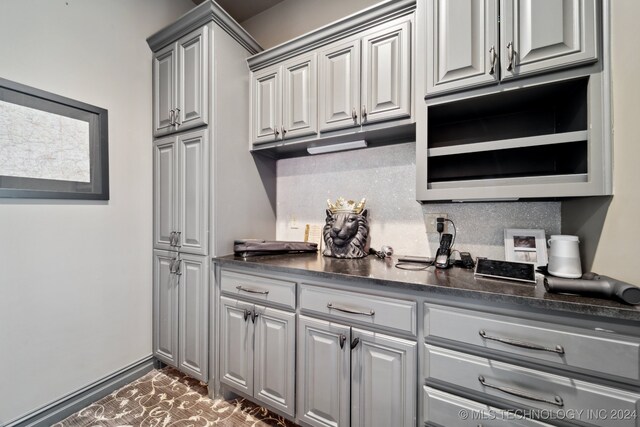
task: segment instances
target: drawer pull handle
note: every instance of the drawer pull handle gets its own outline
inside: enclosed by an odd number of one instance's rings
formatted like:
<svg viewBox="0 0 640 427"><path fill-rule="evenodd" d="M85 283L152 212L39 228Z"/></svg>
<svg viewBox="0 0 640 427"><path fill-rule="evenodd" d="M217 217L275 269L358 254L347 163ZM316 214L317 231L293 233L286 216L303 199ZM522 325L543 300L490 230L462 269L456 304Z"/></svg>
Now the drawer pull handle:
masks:
<svg viewBox="0 0 640 427"><path fill-rule="evenodd" d="M374 310L370 310L367 312L354 309L347 307L337 305L332 303L328 303L327 308L331 310L331 309L347 313L352 314L367 316L372 316L376 315Z"/></svg>
<svg viewBox="0 0 640 427"><path fill-rule="evenodd" d="M535 344L513 339L496 337L488 335L484 330L480 330L479 334L482 338L495 341L514 346L535 350L545 351L564 355L565 351L562 345L558 345L554 348L545 347L540 345Z"/></svg>
<svg viewBox="0 0 640 427"><path fill-rule="evenodd" d="M490 388L495 389L508 394L530 400L551 404L559 407L563 407L564 405L563 399L559 396L555 395L553 400L547 399L547 398L531 394L528 392L508 387L494 385L486 382L485 378L479 375L478 380L483 386Z"/></svg>
<svg viewBox="0 0 640 427"><path fill-rule="evenodd" d="M264 290L249 288L241 286L236 286L236 288L237 290L249 293L257 294L268 295L269 293L269 291L268 290Z"/></svg>

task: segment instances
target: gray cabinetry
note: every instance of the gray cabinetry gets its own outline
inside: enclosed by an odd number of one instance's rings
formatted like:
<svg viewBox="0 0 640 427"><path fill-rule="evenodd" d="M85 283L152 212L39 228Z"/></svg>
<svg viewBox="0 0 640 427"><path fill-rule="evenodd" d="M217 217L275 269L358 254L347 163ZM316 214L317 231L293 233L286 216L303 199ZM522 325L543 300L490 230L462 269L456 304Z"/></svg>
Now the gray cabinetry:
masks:
<svg viewBox="0 0 640 427"><path fill-rule="evenodd" d="M184 252L205 255L208 251L208 211L209 207L208 200L208 150L207 133L203 130L161 139L154 142L154 177L153 181L154 195L154 245L157 249L174 250L179 249Z"/></svg>
<svg viewBox="0 0 640 427"><path fill-rule="evenodd" d="M313 53L294 58L281 65L273 66L255 73L252 78L252 112L253 142L257 144L266 142L270 142L316 134L318 130L317 125L317 81L316 54Z"/></svg>
<svg viewBox="0 0 640 427"><path fill-rule="evenodd" d="M413 140L415 127L413 98L415 35L415 0L399 0L382 2L341 20L254 56L248 60L252 75L251 101L252 105L251 141L254 152L263 152L276 157L288 157L313 154L306 149L364 139L372 143L379 144Z"/></svg>
<svg viewBox="0 0 640 427"><path fill-rule="evenodd" d="M153 343L154 355L162 361L181 370L197 379L204 381L208 380L208 366L207 362L208 348L208 273L206 257L180 254L176 252L154 250L153 277Z"/></svg>
<svg viewBox="0 0 640 427"><path fill-rule="evenodd" d="M207 81L208 71L208 28L204 26L184 36L177 41L154 53L153 66L153 114L154 136L160 136L202 125L207 123L208 95Z"/></svg>
<svg viewBox="0 0 640 427"><path fill-rule="evenodd" d="M381 121L411 117L411 19L403 18L380 25L356 37L336 42L320 50L319 55L320 119L320 131L327 131L364 125Z"/></svg>
<svg viewBox="0 0 640 427"><path fill-rule="evenodd" d="M349 316L358 319L380 316L380 326L392 321L394 312L400 320L395 326L402 325L411 330L411 317L415 325L415 313L408 302L400 301L395 306L392 299L302 285L300 306L303 312L323 313L322 307L330 307L324 315L338 318L340 322L322 320L301 315L298 320L297 417L312 426L414 426L416 422L416 401L415 397L417 348L416 342L355 327L350 327ZM341 299L349 298L349 294L355 295L344 303ZM368 319L364 322L374 326Z"/></svg>
<svg viewBox="0 0 640 427"><path fill-rule="evenodd" d="M220 350L220 379L223 384L254 398L262 404L293 417L295 413L295 313L281 310L222 295L221 299ZM251 299L252 295L265 297L264 301L268 303L283 304L287 298L284 288L288 283L231 272L223 271L223 284L222 289L225 294L237 295L241 298ZM267 298L272 293L276 298L272 301ZM294 282L287 285L295 287Z"/></svg>
<svg viewBox="0 0 640 427"><path fill-rule="evenodd" d="M620 334L605 327L579 327L432 304L425 304L425 323L424 374L427 386L423 389L425 420L442 425L444 420L454 420L445 410L458 407L467 410L469 415L480 416L493 411L493 420L500 421L494 425L505 425L504 413L479 404L499 400L503 408L524 410L531 407L549 414L543 420L565 420L568 413L572 414L571 420L598 426L638 426L637 408L640 403L638 365L638 337ZM471 396L479 401L468 401L449 394L453 390L464 396ZM537 425L531 421L523 419L519 425ZM469 417L477 422L485 419Z"/></svg>
<svg viewBox="0 0 640 427"><path fill-rule="evenodd" d="M597 0L569 0L547 1L513 0L427 0L426 13L427 30L426 93L431 95L494 83L503 80L579 65L597 60Z"/></svg>

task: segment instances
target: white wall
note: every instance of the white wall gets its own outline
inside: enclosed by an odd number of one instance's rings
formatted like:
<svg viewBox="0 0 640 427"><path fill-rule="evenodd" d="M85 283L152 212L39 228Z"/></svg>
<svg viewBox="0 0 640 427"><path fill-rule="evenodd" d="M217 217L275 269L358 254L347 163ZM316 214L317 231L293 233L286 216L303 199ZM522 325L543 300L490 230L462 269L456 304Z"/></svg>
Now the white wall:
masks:
<svg viewBox="0 0 640 427"><path fill-rule="evenodd" d="M382 0L285 0L240 24L266 49L272 47L346 16L366 8Z"/></svg>
<svg viewBox="0 0 640 427"><path fill-rule="evenodd" d="M640 114L640 55L637 54L637 28L640 15L640 2L633 0L611 0L612 20L612 40L611 44L612 60L614 143L614 196L611 201L602 230L593 265L593 270L605 274L636 284L640 286L640 270L637 265L638 243L640 236L640 148L638 133L638 118ZM629 52L636 52L630 56Z"/></svg>
<svg viewBox="0 0 640 427"><path fill-rule="evenodd" d="M151 354L151 171L151 53L144 39L195 6L190 0L29 0L1 0L0 5L0 77L109 109L110 200L106 202L13 200L0 199L0 399L0 425L78 389Z"/></svg>

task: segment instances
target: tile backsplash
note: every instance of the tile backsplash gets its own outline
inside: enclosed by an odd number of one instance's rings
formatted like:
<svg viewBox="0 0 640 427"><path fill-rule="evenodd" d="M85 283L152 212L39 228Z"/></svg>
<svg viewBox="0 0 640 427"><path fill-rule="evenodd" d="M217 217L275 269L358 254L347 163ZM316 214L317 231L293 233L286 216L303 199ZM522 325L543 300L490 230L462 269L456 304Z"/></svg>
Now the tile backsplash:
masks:
<svg viewBox="0 0 640 427"><path fill-rule="evenodd" d="M277 165L277 212L276 235L278 240L303 240L305 224L324 224L327 199L334 200L339 197L358 200L365 196L369 213L371 247L378 249L383 245L391 245L397 254L428 256L434 255L438 245L438 234L426 233L425 213L446 213L455 223L458 231L455 248L470 252L473 257L482 256L504 260L503 230L507 228L544 229L548 235L561 233L561 202L430 203L422 205L415 200L415 142L352 151L280 160Z"/></svg>

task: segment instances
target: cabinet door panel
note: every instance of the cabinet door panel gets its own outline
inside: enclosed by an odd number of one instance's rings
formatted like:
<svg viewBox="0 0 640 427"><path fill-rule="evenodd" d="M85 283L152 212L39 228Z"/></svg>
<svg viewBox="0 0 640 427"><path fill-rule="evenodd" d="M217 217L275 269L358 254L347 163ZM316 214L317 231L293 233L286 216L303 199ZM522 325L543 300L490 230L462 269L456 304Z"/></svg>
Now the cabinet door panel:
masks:
<svg viewBox="0 0 640 427"><path fill-rule="evenodd" d="M253 326L251 320L252 305L221 296L221 306L220 359L220 368L221 382L250 395L253 393ZM248 310L249 314L245 315Z"/></svg>
<svg viewBox="0 0 640 427"><path fill-rule="evenodd" d="M178 188L177 177L177 152L174 138L168 138L154 142L153 149L153 191L154 207L153 211L154 245L155 249L160 249L169 250L174 249L171 245L171 237L173 232L177 231L178 226L177 215L177 194Z"/></svg>
<svg viewBox="0 0 640 427"><path fill-rule="evenodd" d="M416 425L416 400L415 395L416 385L416 342L409 341L368 331L352 328L352 342L359 340L352 351L352 408L351 412L352 426L373 427L384 427L388 426L407 427Z"/></svg>
<svg viewBox="0 0 640 427"><path fill-rule="evenodd" d="M208 28L205 26L183 37L177 42L178 54L178 87L177 91L178 101L175 107L179 109L177 116L178 130L183 130L207 123L208 107L208 57L207 52Z"/></svg>
<svg viewBox="0 0 640 427"><path fill-rule="evenodd" d="M426 88L427 94L431 94L459 90L463 88L494 83L498 81L498 71L499 63L497 59L492 74L492 58L490 50L493 46L496 56L498 49L497 0L427 0L427 83Z"/></svg>
<svg viewBox="0 0 640 427"><path fill-rule="evenodd" d="M317 80L316 53L292 60L283 66L283 121L282 125L283 139L316 134L318 130L317 123Z"/></svg>
<svg viewBox="0 0 640 427"><path fill-rule="evenodd" d="M208 381L208 334L209 314L208 305L209 297L207 257L188 255L181 255L182 259L179 272L179 369L193 377L203 381Z"/></svg>
<svg viewBox="0 0 640 427"><path fill-rule="evenodd" d="M181 251L203 255L207 254L208 246L208 231L209 227L208 214L209 207L208 202L209 185L208 172L208 140L206 131L202 130L178 136L179 181L178 228L180 233L178 243Z"/></svg>
<svg viewBox="0 0 640 427"><path fill-rule="evenodd" d="M178 254L165 251L154 251L153 268L153 353L157 358L174 367L178 367L178 276L171 273L171 266L175 261Z"/></svg>
<svg viewBox="0 0 640 427"><path fill-rule="evenodd" d="M313 319L305 316L299 316L298 331L297 395L297 416L306 423L312 426L321 427L331 426L336 427L349 426L350 348L350 328L340 324ZM341 348L341 336L344 336L344 343Z"/></svg>
<svg viewBox="0 0 640 427"><path fill-rule="evenodd" d="M411 21L406 21L387 26L363 38L363 50L362 57L363 61L362 100L364 111L361 112L363 124L374 122L411 116Z"/></svg>
<svg viewBox="0 0 640 427"><path fill-rule="evenodd" d="M281 113L282 105L281 72L280 65L253 73L252 79L252 103L253 143L260 143L273 142L281 139Z"/></svg>
<svg viewBox="0 0 640 427"><path fill-rule="evenodd" d="M175 108L177 98L176 89L176 81L177 63L175 43L154 54L153 63L153 110L154 136L164 135L174 131L173 117L170 111Z"/></svg>
<svg viewBox="0 0 640 427"><path fill-rule="evenodd" d="M596 16L596 0L502 0L502 18L501 29L502 51L501 56L503 79L547 71L558 68L572 66L597 60ZM508 71L510 56L508 43L513 43L514 51L512 69Z"/></svg>
<svg viewBox="0 0 640 427"><path fill-rule="evenodd" d="M258 400L280 410L289 415L294 416L295 359L295 313L289 313L278 310L256 306L255 310L259 313L255 320L254 379L254 397Z"/></svg>
<svg viewBox="0 0 640 427"><path fill-rule="evenodd" d="M319 105L320 113L320 130L325 131L358 126L360 121L360 39L342 41L325 48L319 52L319 85L320 101Z"/></svg>

